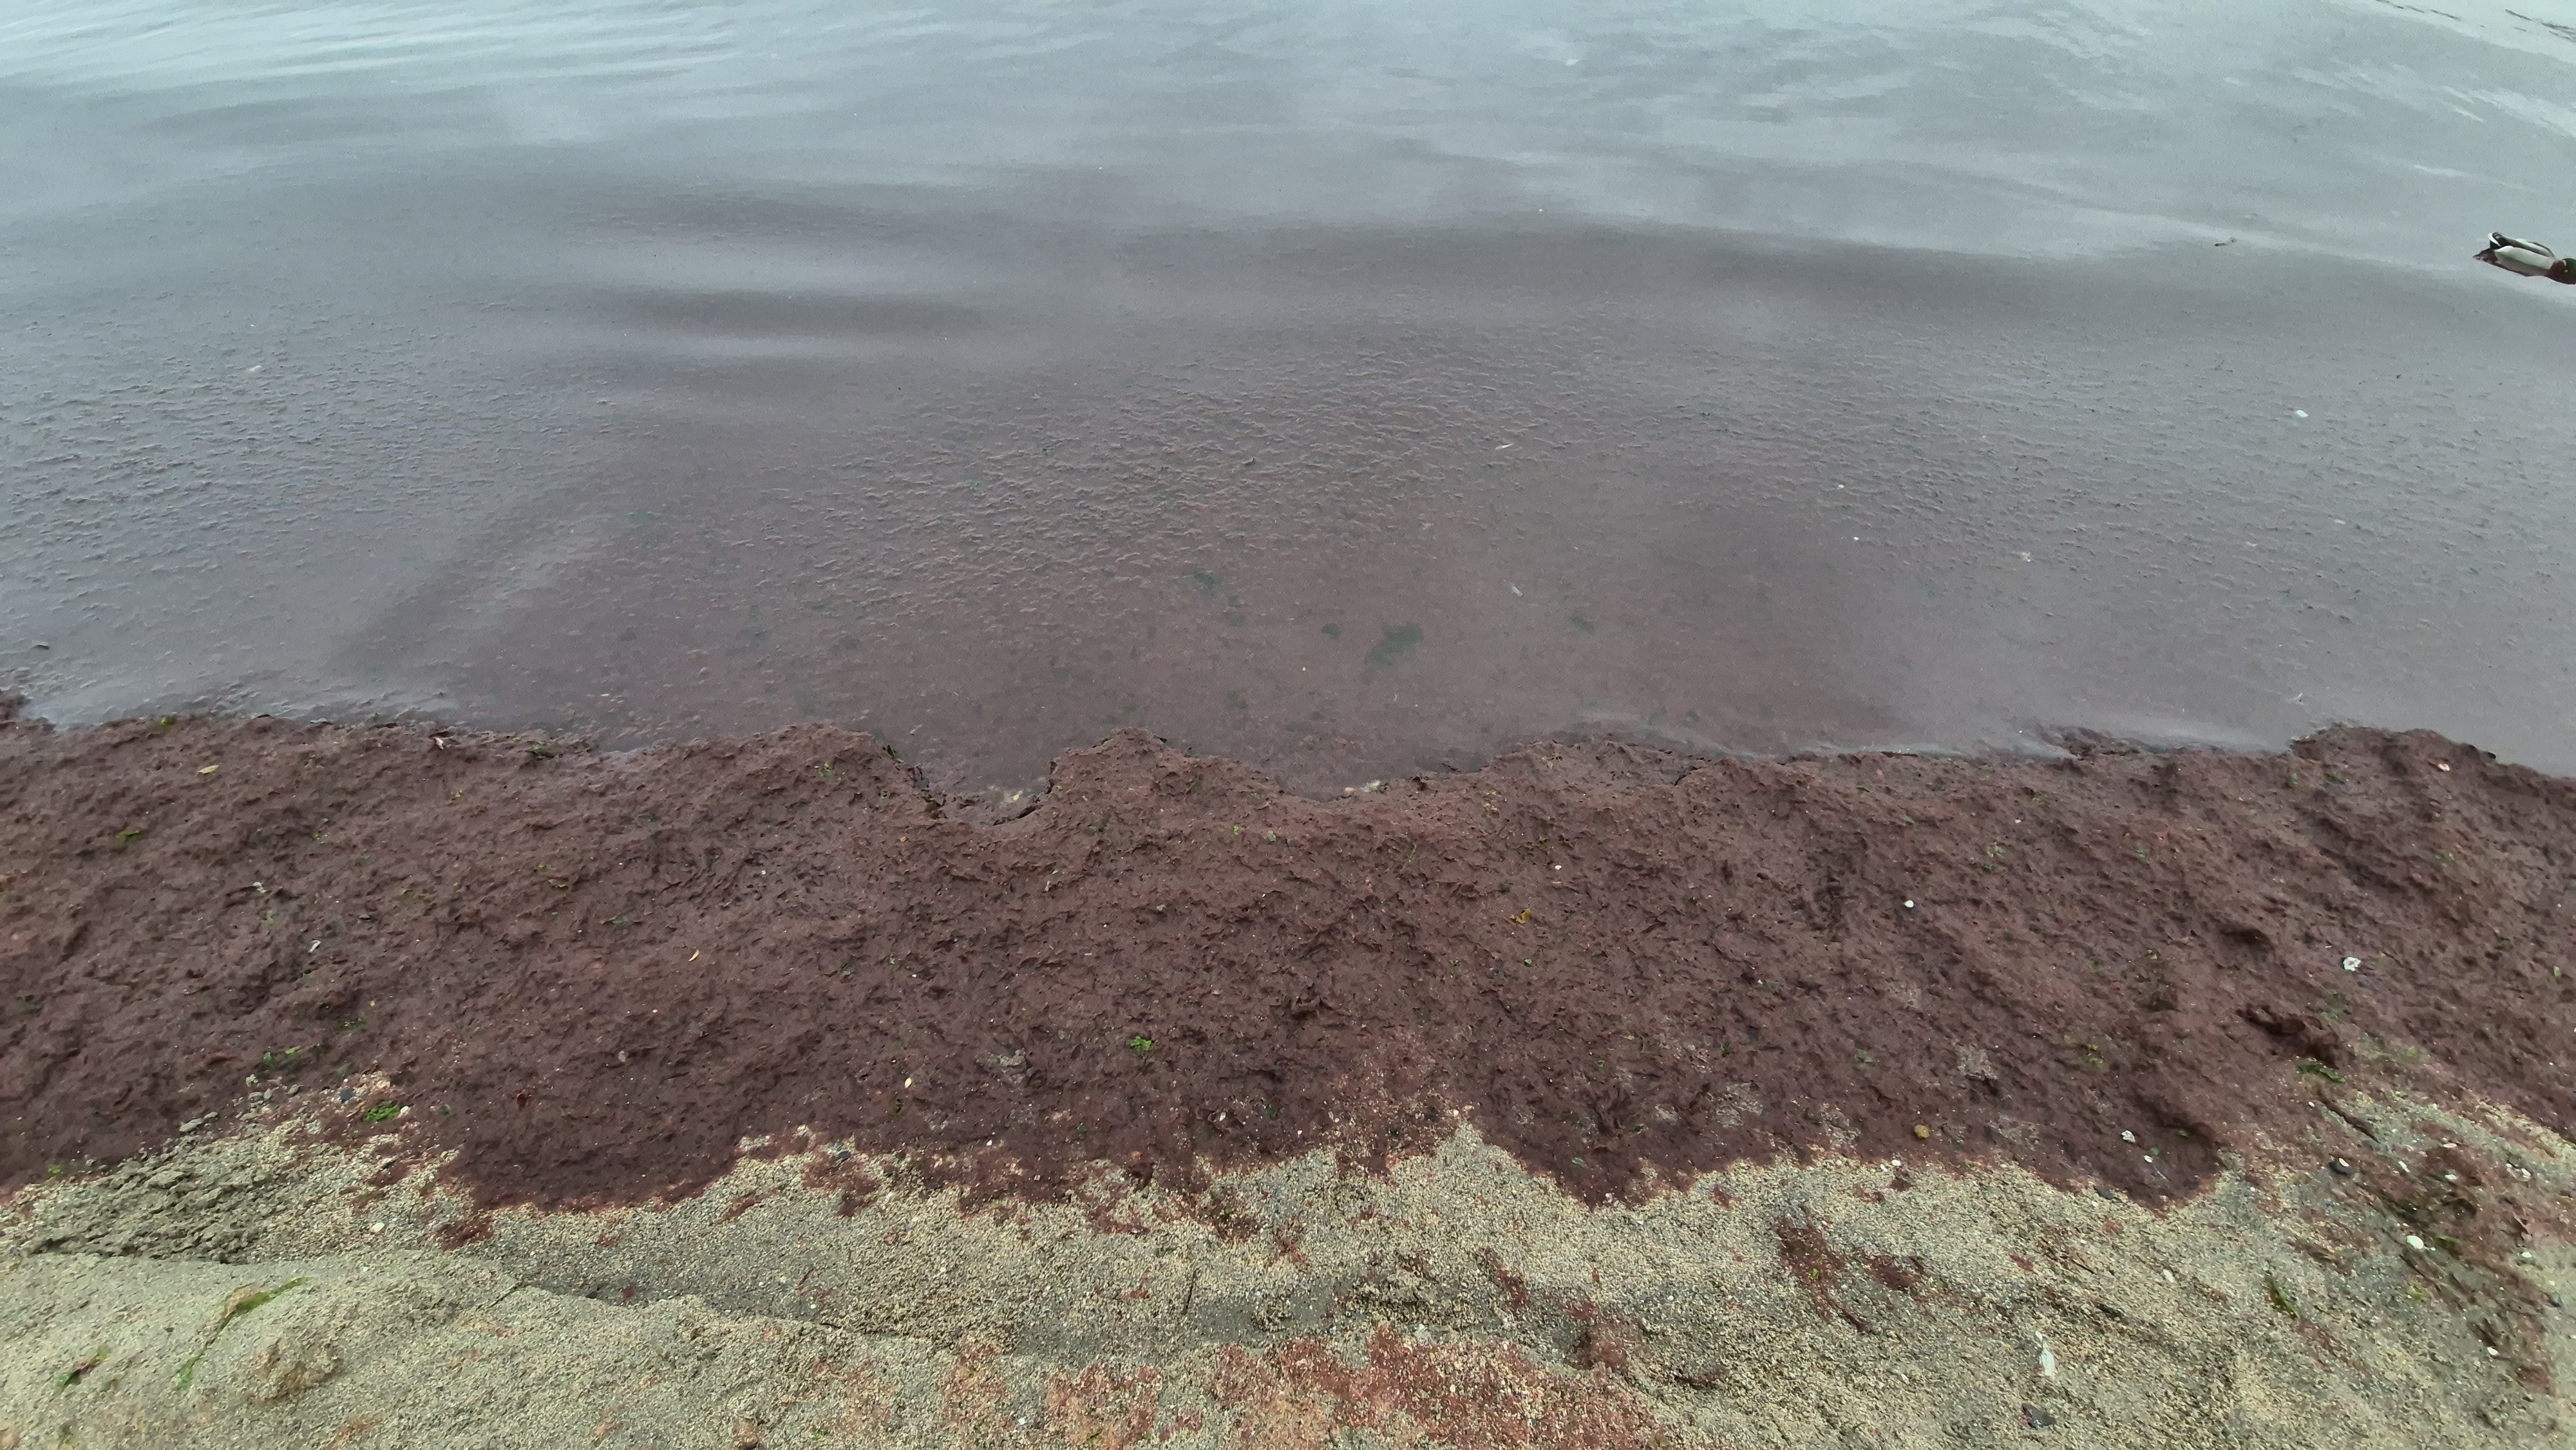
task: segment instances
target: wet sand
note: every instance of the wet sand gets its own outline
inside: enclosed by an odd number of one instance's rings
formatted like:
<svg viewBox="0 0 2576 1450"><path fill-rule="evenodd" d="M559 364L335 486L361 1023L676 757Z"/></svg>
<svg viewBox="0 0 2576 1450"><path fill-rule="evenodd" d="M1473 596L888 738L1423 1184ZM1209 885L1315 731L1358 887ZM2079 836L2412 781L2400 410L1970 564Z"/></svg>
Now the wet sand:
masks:
<svg viewBox="0 0 2576 1450"><path fill-rule="evenodd" d="M1450 773L1314 800L1134 732L1064 756L1024 815L940 795L867 736L825 727L604 754L561 738L218 717L0 728L8 1042L0 1124L28 1336L83 1333L72 1302L181 1262L306 1264L270 1277L327 1282L520 1246L506 1285L646 1303L697 1294L725 1313L834 1322L729 1269L686 1272L692 1244L777 1198L811 1233L908 1223L943 1255L859 1273L854 1296L922 1293L923 1275L984 1272L975 1226L1062 1218L1075 1240L1180 1234L1211 1264L1294 1260L1302 1231L1343 1264L1308 1287L1321 1296L1287 1319L1249 1300L1152 1347L1092 1340L1013 1363L997 1399L1039 1395L1047 1374L1170 1372L1173 1405L1141 1413L1172 1430L1193 1395L1198 1431L1250 1425L1244 1397L1319 1394L1312 1375L1355 1363L1388 1374L1445 1323L1445 1354L1522 1356L1512 1374L1575 1376L1547 1433L1399 1415L1427 1443L1805 1443L1709 1435L1785 1384L1691 1368L1660 1334L1675 1270L1619 1271L1605 1321L1560 1288L1529 1312L1525 1274L1477 1257L1474 1203L1494 1192L1564 1218L1595 1268L1621 1234L1688 1242L1668 1217L1679 1203L1770 1245L1744 1292L1782 1293L1833 1334L1874 1335L1931 1265L1954 1287L1990 1270L1901 1246L1927 1203L1985 1204L1982 1242L2026 1259L2067 1249L2035 1224L2088 1211L2108 1227L2079 1258L2150 1273L2132 1260L2157 1226L2226 1217L2237 1248L2196 1251L2233 1289L2206 1301L2257 1325L2349 1299L2338 1329L2261 1352L2326 1355L2349 1443L2400 1443L2395 1364L2451 1335L2507 1401L2441 1400L2451 1444L2556 1415L2564 1137L2576 1106L2567 908L2576 787L2430 735L2356 730L2304 740L2293 753L2147 752L2085 737L2050 761L1875 755L1744 762L1554 741ZM671 1224L661 1266L566 1277L545 1235ZM1371 1186L1416 1183L1418 1249L1343 1246ZM898 1433L850 1431L852 1443L984 1443L949 1410ZM1332 1415L1398 1414L1359 1370L1330 1371ZM2108 1443L2151 1443L2138 1405L2088 1409ZM978 1338L948 1327L936 1379L973 1378ZM2198 1444L2326 1443L2279 1427L2212 1429ZM288 1400L339 1372L239 1368ZM2012 1332L1968 1358L2012 1382L2028 1353ZM1463 1293L1487 1307L1454 1322L1403 1307Z"/></svg>
<svg viewBox="0 0 2576 1450"><path fill-rule="evenodd" d="M1106 1167L1066 1201L971 1209L890 1161L831 1147L743 1165L698 1198L656 1208L495 1215L487 1234L451 1249L440 1238L470 1207L400 1135L337 1147L333 1095L306 1092L255 1123L193 1136L116 1171L22 1190L0 1215L0 1431L108 1445L275 1446L905 1447L1335 1449L1357 1443L1464 1450L2081 1444L2130 1447L2521 1447L2564 1438L2571 1332L2552 1300L2576 1291L2576 1257L2556 1228L2535 1224L2502 1272L2458 1251L2460 1225L2564 1199L2576 1176L2566 1142L2535 1126L2355 1091L2317 1119L2320 1145L2284 1144L2170 1211L2056 1190L2014 1169L1952 1170L1837 1157L1716 1173L1638 1207L1578 1204L1466 1129L1379 1175L1350 1171L1326 1151L1223 1178L1229 1212ZM2450 1164L2409 1195L2361 1193L2313 1157ZM805 1172L857 1164L887 1186L849 1214Z"/></svg>

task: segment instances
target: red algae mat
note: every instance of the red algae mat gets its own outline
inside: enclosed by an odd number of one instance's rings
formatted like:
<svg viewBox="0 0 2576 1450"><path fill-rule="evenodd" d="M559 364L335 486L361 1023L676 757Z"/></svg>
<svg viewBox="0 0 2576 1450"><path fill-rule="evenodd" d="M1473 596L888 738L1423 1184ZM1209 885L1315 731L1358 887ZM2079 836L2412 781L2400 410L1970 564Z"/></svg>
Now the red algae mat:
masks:
<svg viewBox="0 0 2576 1450"><path fill-rule="evenodd" d="M1575 1194L1632 1196L1726 1162L1832 1151L1922 1160L2002 1159L2159 1203L2206 1184L2225 1150L2293 1136L2305 1096L2269 1087L2375 1082L2504 1104L2561 1133L2576 1131L2576 954L2565 909L2576 877L2576 788L2423 732L2329 731L2280 756L2137 752L2093 742L2061 762L1864 755L1743 764L1565 742L1331 801L1288 796L1246 765L1185 756L1136 731L1061 757L1035 811L999 825L958 819L875 740L826 725L614 755L537 737L190 717L64 730L0 725L0 1185L128 1156L262 1088L368 1084L360 1102L441 1148L483 1202L567 1205L685 1196L727 1168L746 1136L904 1151L980 1193L1051 1194L1101 1159L1166 1183L1332 1145L1364 1160L1429 1141L1463 1119Z"/></svg>

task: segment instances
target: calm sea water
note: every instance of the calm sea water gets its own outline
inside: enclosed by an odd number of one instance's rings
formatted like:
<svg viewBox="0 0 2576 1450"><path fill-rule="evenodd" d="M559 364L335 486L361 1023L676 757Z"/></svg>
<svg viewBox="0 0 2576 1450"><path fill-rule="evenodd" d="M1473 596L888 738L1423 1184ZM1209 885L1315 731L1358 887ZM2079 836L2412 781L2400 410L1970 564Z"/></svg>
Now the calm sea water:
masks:
<svg viewBox="0 0 2576 1450"><path fill-rule="evenodd" d="M2576 771L2576 291L2471 264L2490 227L2576 249L2576 5L2084 4L972 3L18 0L0 23L0 679L64 722L191 706L581 728L620 744L826 718L877 731L958 791L1027 784L1054 752L1130 722L1322 791L1576 728L1761 752L1825 744L2021 748L2053 726L2254 744L2341 719L2442 729L2545 768Z"/></svg>

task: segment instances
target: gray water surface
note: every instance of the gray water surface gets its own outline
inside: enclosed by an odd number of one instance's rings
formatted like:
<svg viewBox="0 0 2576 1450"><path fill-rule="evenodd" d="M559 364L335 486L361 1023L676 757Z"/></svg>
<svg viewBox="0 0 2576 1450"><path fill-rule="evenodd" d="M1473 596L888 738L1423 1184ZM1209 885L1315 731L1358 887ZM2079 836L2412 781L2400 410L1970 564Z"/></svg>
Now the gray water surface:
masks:
<svg viewBox="0 0 2576 1450"><path fill-rule="evenodd" d="M2329 3L1563 5L1427 0L1405 6L456 0L441 5L21 1L0 24L0 679L64 722L193 706L580 728L621 744L827 718L879 732L953 790L1029 783L1053 753L1132 723L1324 791L1577 727L1760 752L1818 745L2014 748L2057 726L2254 745L2337 720L2438 728L2546 769L2576 772L2576 291L2470 263L2489 227L2576 247L2576 6Z"/></svg>

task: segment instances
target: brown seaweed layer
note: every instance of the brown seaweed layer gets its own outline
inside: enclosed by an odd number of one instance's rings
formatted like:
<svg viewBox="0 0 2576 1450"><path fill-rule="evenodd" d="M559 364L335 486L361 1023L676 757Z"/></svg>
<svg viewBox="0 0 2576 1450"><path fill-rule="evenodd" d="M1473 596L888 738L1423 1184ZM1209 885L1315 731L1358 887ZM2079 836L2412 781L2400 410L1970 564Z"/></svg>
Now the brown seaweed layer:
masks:
<svg viewBox="0 0 2576 1450"><path fill-rule="evenodd" d="M747 1135L917 1151L985 1192L1050 1193L1104 1157L1142 1178L1278 1158L1330 1142L1366 1156L1425 1140L1463 1114L1533 1167L1596 1200L1736 1160L1826 1149L1921 1160L2000 1157L2158 1202L2206 1183L2226 1147L2303 1131L2315 1092L2352 1079L2498 1100L2563 1133L2576 1129L2576 955L2565 910L2576 865L2576 788L2429 734L2337 729L2278 756L2092 748L2059 762L1873 756L1711 763L1615 745L1545 744L1463 773L1322 802L1287 795L1246 765L1185 756L1136 731L1062 757L1036 810L1001 825L957 820L872 738L822 725L611 756L532 737L190 717L65 731L0 722L0 1184L130 1155L253 1091L385 1074L382 1104L491 1203L576 1204L686 1195L723 1170Z"/></svg>

